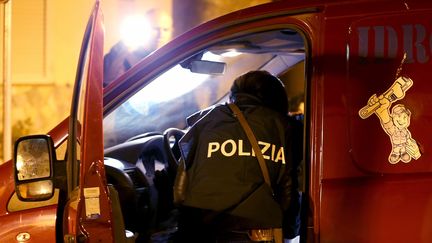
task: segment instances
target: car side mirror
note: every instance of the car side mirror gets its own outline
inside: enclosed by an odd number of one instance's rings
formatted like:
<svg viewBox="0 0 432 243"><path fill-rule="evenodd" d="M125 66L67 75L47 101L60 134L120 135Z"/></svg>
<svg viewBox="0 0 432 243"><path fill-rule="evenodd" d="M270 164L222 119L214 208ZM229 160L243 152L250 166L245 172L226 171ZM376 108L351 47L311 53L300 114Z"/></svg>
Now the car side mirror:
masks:
<svg viewBox="0 0 432 243"><path fill-rule="evenodd" d="M50 136L46 135L33 135L19 138L15 143L14 154L14 164L15 186L15 190L19 199L23 201L41 201L49 199L53 196L54 192L53 173L53 162L55 159L55 152L53 142Z"/></svg>

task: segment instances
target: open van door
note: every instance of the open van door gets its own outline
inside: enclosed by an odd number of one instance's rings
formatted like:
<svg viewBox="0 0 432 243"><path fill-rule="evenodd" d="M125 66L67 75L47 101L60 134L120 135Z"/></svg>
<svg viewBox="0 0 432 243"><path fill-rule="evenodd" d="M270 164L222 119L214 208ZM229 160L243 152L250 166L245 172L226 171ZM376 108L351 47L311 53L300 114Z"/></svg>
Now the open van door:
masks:
<svg viewBox="0 0 432 243"><path fill-rule="evenodd" d="M103 52L104 32L100 7L100 1L96 2L85 32L79 60L70 113L67 162L66 171L67 175L67 187L65 199L63 223L64 242L113 242L111 203L105 177L103 162L102 104Z"/></svg>

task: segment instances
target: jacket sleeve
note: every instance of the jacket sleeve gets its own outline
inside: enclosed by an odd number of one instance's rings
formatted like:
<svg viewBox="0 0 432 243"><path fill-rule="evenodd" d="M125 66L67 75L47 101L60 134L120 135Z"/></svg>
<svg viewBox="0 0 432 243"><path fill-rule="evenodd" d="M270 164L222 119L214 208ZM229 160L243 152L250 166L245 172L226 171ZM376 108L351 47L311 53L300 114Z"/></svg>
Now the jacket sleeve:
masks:
<svg viewBox="0 0 432 243"><path fill-rule="evenodd" d="M303 151L303 133L302 124L289 122L291 123L285 133L286 141L286 152L288 159L286 166L282 167L281 178L278 184L277 195L283 214L283 224L284 238L292 239L299 234L300 226L300 199L298 175L298 168L302 159Z"/></svg>
<svg viewBox="0 0 432 243"><path fill-rule="evenodd" d="M180 139L179 144L181 155L184 161L186 170L190 168L194 157L195 155L197 144L197 138L196 131L194 130L198 129L194 126Z"/></svg>

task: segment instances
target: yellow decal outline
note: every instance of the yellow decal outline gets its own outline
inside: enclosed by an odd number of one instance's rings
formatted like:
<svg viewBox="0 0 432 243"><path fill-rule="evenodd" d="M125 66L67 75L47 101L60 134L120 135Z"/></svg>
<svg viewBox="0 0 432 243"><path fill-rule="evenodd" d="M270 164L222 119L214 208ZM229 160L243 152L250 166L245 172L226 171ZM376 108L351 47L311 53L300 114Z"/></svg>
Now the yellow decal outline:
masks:
<svg viewBox="0 0 432 243"><path fill-rule="evenodd" d="M392 150L387 160L392 164L396 164L400 161L407 163L409 163L413 157L416 161L421 155L417 142L413 138L408 128L410 124L411 111L402 104L398 104L391 108L393 103L404 98L408 89L412 87L414 81L409 78L400 76L402 77L397 78L387 91L380 95L373 94L369 99L367 105L360 109L358 113L361 118L365 119L374 114L379 118L382 128L390 138L392 146Z"/></svg>

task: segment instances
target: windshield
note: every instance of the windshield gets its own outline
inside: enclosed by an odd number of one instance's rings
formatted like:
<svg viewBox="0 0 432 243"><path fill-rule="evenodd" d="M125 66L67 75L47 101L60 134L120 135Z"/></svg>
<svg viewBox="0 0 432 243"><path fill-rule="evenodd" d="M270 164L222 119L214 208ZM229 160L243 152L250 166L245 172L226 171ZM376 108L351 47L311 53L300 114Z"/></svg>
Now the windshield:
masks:
<svg viewBox="0 0 432 243"><path fill-rule="evenodd" d="M201 51L182 63L178 63L149 83L110 114L104 120L104 140L105 148L121 143L137 135L152 132L157 132L161 133L168 128L173 127L182 129L186 128L186 118L199 110L227 100L227 95L234 79L240 75L251 70L266 70L276 75L280 75L292 66L304 60L304 42L298 33L288 30L278 30L246 36L223 42Z"/></svg>

